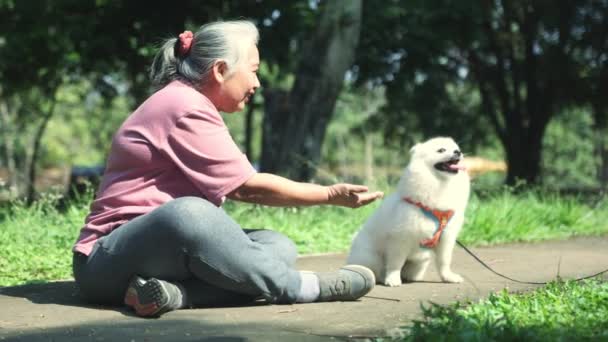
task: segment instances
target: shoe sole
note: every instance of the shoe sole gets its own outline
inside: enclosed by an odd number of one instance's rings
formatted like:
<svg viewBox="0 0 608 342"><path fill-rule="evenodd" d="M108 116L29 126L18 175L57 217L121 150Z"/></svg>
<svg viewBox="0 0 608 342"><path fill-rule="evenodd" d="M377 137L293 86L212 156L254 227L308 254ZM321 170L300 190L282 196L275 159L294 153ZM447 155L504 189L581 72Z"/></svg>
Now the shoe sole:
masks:
<svg viewBox="0 0 608 342"><path fill-rule="evenodd" d="M136 276L130 282L124 298L124 303L133 308L138 316L145 317L152 317L159 316L168 303L168 296L166 295L166 291L161 282L154 278L147 281L140 277Z"/></svg>

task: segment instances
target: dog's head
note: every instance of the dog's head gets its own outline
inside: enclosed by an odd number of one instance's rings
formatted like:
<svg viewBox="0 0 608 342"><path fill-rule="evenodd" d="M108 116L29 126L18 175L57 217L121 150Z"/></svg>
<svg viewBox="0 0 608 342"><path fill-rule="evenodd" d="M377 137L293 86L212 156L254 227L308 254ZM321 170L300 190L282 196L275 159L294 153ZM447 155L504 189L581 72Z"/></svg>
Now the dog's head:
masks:
<svg viewBox="0 0 608 342"><path fill-rule="evenodd" d="M460 171L465 169L461 162L463 155L459 147L452 138L446 137L436 137L422 143L418 143L410 149L411 157L411 161L415 163L424 165L435 174L440 177L447 177L458 174Z"/></svg>

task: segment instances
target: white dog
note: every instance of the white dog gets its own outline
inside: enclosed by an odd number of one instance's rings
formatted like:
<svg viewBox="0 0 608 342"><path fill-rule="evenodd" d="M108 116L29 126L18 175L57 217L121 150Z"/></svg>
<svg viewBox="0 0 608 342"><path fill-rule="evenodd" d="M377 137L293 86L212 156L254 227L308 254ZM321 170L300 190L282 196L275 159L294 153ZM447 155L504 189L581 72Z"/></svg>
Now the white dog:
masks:
<svg viewBox="0 0 608 342"><path fill-rule="evenodd" d="M451 271L451 260L456 238L463 224L465 210L468 200L470 188L469 176L461 162L462 154L457 144L450 137L438 137L416 145L410 150L411 156L410 162L403 172L396 191L387 197L355 236L348 259L348 264L357 264L366 266L373 271L378 282L390 286L399 286L404 281L421 281L434 254L439 275L444 282L456 283L464 281L461 276Z"/></svg>

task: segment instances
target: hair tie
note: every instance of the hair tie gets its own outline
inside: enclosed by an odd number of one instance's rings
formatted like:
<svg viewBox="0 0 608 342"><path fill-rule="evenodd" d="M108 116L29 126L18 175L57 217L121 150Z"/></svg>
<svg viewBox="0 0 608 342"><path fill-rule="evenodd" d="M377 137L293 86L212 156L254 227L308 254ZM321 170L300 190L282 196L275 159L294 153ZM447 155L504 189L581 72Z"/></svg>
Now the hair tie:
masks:
<svg viewBox="0 0 608 342"><path fill-rule="evenodd" d="M191 48L193 37L193 33L190 31L184 31L183 33L179 34L178 43L178 51L179 55L183 56L189 53L189 52Z"/></svg>

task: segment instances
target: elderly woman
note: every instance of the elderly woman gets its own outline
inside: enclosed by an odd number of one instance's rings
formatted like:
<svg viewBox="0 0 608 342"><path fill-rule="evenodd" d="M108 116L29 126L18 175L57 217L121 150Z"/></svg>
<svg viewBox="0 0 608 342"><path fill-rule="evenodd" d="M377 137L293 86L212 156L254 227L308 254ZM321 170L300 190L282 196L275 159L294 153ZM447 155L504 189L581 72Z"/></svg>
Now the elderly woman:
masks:
<svg viewBox="0 0 608 342"><path fill-rule="evenodd" d="M73 271L80 293L88 301L99 303L125 303L141 316L157 316L168 311L183 308L246 303L263 297L269 303L283 303L355 300L369 292L375 284L373 273L361 265L347 265L333 272L319 273L298 271L294 268L297 252L294 243L285 236L273 231L244 229L220 208L225 199L275 206L339 205L353 208L370 203L383 195L379 192L369 192L365 186L346 184L326 186L292 181L279 176L257 172L234 142L219 112L231 113L242 110L260 84L257 75L259 61L257 28L249 21L227 21L205 24L195 33L187 31L165 42L153 61L150 73L155 92L128 117L114 136L102 182L74 248Z"/></svg>

